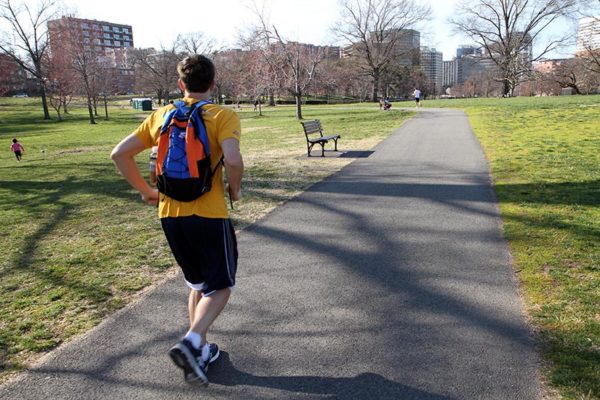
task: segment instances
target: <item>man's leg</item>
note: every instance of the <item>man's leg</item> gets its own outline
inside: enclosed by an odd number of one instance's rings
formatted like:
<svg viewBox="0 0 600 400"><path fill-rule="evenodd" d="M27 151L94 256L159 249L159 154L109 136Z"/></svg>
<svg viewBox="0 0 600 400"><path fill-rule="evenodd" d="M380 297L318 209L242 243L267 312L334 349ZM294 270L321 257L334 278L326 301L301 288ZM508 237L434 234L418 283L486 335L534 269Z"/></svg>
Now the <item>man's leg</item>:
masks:
<svg viewBox="0 0 600 400"><path fill-rule="evenodd" d="M208 296L203 296L198 292L190 294L190 317L193 302L197 300L197 296L202 296L198 300L194 310L193 321L191 325L191 330L197 333L201 336L202 344L203 346L206 342L207 331L222 311L229 300L231 290L229 288L220 290L214 292Z"/></svg>
<svg viewBox="0 0 600 400"><path fill-rule="evenodd" d="M206 338L208 330L212 324L223 310L229 299L231 290L228 288L213 292L208 296L203 296L201 291L192 290L189 295L188 302L191 327L184 340L176 344L169 352L170 356L175 364L184 370L184 376L186 381L193 384L200 383L204 385L208 385L207 370L208 364L216 360L219 355L218 347L214 344L208 345Z"/></svg>
<svg viewBox="0 0 600 400"><path fill-rule="evenodd" d="M202 297L202 291L190 290L188 302L189 327L191 331L195 317L195 313L196 307Z"/></svg>

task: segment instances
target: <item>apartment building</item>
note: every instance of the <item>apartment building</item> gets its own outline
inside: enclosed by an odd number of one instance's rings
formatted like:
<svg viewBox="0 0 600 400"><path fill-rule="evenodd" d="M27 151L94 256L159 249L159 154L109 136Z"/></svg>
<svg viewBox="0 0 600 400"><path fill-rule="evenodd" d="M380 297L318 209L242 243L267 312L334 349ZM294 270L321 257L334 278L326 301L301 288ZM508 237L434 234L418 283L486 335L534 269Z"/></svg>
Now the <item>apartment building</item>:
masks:
<svg viewBox="0 0 600 400"><path fill-rule="evenodd" d="M412 29L391 29L383 32L383 40L373 46L378 46L385 47L394 41L393 52L394 60L399 64L407 67L418 66L420 63L420 32ZM340 50L340 58L350 58L359 52L359 48L363 45L359 43L354 43ZM371 33L373 36L375 33Z"/></svg>
<svg viewBox="0 0 600 400"><path fill-rule="evenodd" d="M443 73L442 83L443 87L450 87L456 84L458 80L458 62L456 58L448 61L443 61L443 70L442 75Z"/></svg>
<svg viewBox="0 0 600 400"><path fill-rule="evenodd" d="M600 49L600 16L595 17L589 17L580 19L577 37L577 54L592 50L596 50Z"/></svg>
<svg viewBox="0 0 600 400"><path fill-rule="evenodd" d="M64 16L59 19L48 21L48 30L51 42L53 37L60 37L61 33L68 30L80 33L83 40L84 44L97 47L103 51L107 49L125 49L134 47L133 32L131 25L118 24L110 22L77 18L69 16Z"/></svg>
<svg viewBox="0 0 600 400"><path fill-rule="evenodd" d="M131 25L119 24L110 22L78 18L70 16L64 16L59 19L48 21L48 29L50 48L51 52L57 52L62 51L64 38L66 34L73 36L82 41L84 48L95 52L101 65L108 70L114 81L112 91L121 93L132 92L134 84L134 70L129 60L129 53L134 47L133 30Z"/></svg>
<svg viewBox="0 0 600 400"><path fill-rule="evenodd" d="M428 79L428 90L429 94L438 95L442 93L443 85L443 56L442 52L438 52L435 48L431 48L423 46L420 52L420 64L421 68L427 77Z"/></svg>

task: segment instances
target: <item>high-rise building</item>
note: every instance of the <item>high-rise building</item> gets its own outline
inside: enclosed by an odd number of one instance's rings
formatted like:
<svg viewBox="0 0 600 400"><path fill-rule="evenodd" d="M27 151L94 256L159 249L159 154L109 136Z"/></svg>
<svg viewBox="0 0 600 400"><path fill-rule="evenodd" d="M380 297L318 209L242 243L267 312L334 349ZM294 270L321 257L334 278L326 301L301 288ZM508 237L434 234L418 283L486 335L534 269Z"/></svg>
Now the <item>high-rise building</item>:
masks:
<svg viewBox="0 0 600 400"><path fill-rule="evenodd" d="M427 77L429 85L428 90L430 94L436 95L442 93L443 83L443 56L442 52L438 52L435 48L421 47L420 56L420 64L421 68Z"/></svg>
<svg viewBox="0 0 600 400"><path fill-rule="evenodd" d="M393 42L392 53L394 61L401 65L409 67L419 65L420 61L420 32L410 29L392 29L379 33L381 36L380 41L375 43L374 48L376 49L379 47L384 48L388 46ZM360 52L360 48L363 47L361 43L354 43L344 48L340 49L340 58L349 58ZM370 35L376 35L373 31Z"/></svg>
<svg viewBox="0 0 600 400"><path fill-rule="evenodd" d="M483 50L480 46L474 45L466 45L462 44L457 48L454 68L453 74L454 84L462 84L471 76L479 72L478 63L482 58Z"/></svg>
<svg viewBox="0 0 600 400"><path fill-rule="evenodd" d="M419 65L420 61L420 32L412 29L394 29L386 31L386 34L388 41L395 40L393 51L394 53L394 59L398 64L409 67Z"/></svg>
<svg viewBox="0 0 600 400"><path fill-rule="evenodd" d="M52 46L52 39L60 37L62 32L69 30L80 33L85 45L99 47L101 50L112 49L134 48L132 26L102 21L83 19L68 16L64 16L59 19L48 21L48 30Z"/></svg>
<svg viewBox="0 0 600 400"><path fill-rule="evenodd" d="M456 84L458 80L458 62L456 58L452 59L454 60L443 61L443 72L442 87L450 87Z"/></svg>
<svg viewBox="0 0 600 400"><path fill-rule="evenodd" d="M519 52L520 57L518 59L522 67L531 71L533 67L532 63L533 59L533 40L530 34L525 34L522 32L517 32L516 35L518 39L521 44Z"/></svg>
<svg viewBox="0 0 600 400"><path fill-rule="evenodd" d="M481 55L482 51L481 47L473 45L461 45L457 48L456 53L456 58L460 58L469 55Z"/></svg>
<svg viewBox="0 0 600 400"><path fill-rule="evenodd" d="M600 49L600 16L596 17L589 17L580 19L577 37L577 53L588 52L586 51Z"/></svg>
<svg viewBox="0 0 600 400"><path fill-rule="evenodd" d="M77 18L69 16L64 16L59 19L48 21L48 28L50 51L56 53L64 50L64 41L67 36L81 42L85 50L96 54L97 59L111 78L114 84L111 90L116 92L125 93L133 90L135 72L129 58L129 51L134 48L133 31L131 25L118 24L110 22Z"/></svg>

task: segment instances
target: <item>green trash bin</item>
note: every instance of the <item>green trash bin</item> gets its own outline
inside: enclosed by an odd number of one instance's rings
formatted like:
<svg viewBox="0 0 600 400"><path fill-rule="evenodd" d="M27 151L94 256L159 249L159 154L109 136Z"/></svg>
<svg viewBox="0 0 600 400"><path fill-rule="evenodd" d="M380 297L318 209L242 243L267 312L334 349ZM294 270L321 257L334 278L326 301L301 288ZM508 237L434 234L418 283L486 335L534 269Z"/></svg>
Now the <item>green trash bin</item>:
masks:
<svg viewBox="0 0 600 400"><path fill-rule="evenodd" d="M152 100L150 99L145 99L141 101L141 109L144 111L152 111Z"/></svg>
<svg viewBox="0 0 600 400"><path fill-rule="evenodd" d="M133 109L145 111L152 111L152 100L149 98L135 98L131 99L131 105Z"/></svg>

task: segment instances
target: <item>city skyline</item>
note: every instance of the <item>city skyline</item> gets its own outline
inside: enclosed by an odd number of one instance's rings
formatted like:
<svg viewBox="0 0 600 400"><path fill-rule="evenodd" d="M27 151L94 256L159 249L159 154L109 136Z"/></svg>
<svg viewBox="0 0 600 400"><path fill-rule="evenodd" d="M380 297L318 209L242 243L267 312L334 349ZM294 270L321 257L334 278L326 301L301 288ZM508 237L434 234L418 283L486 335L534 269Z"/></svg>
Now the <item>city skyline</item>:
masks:
<svg viewBox="0 0 600 400"><path fill-rule="evenodd" d="M218 45L227 48L236 47L239 35L257 20L251 9L253 2L249 0L222 0L218 2L202 3L189 3L184 16L177 16L181 22L178 26L170 22L165 22L164 13L147 11L160 8L163 3L156 0L148 0L143 3L145 12L140 13L140 2L125 2L114 0L105 0L101 2L91 2L79 0L65 0L68 10L75 13L77 17L132 25L137 47L168 47L180 32L199 31L215 39ZM338 45L332 36L331 29L338 17L339 9L337 0L259 0L268 11L269 19L286 39L318 45ZM461 45L473 43L468 39L452 32L447 20L452 13L458 0L421 0L432 7L432 20L414 27L421 32L421 45L443 52L443 60L451 60L456 54L456 49ZM562 53L555 53L559 58L574 50L570 48ZM194 15L209 15L211 18L195 18ZM305 21L311 21L308 28Z"/></svg>

